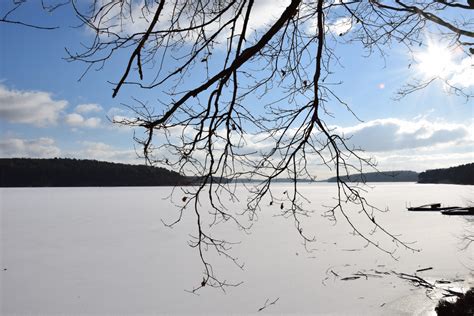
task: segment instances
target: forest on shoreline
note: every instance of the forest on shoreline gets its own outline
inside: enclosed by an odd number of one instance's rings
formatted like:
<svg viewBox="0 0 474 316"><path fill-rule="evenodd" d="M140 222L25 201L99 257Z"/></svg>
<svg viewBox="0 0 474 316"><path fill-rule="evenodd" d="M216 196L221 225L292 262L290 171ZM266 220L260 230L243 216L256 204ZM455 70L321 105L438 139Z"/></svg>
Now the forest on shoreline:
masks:
<svg viewBox="0 0 474 316"><path fill-rule="evenodd" d="M12 158L10 159L0 159L0 187L84 187L107 186L164 186L187 185L191 184L192 178L181 175L179 173L162 168L142 165L133 165L92 160L84 160L60 158L48 159L38 159Z"/></svg>
<svg viewBox="0 0 474 316"><path fill-rule="evenodd" d="M456 184L474 184L474 163L466 164L448 168L440 169L436 169L428 170L419 174L418 181L420 183L433 183Z"/></svg>
<svg viewBox="0 0 474 316"><path fill-rule="evenodd" d="M92 160L84 160L63 158L43 159L17 158L0 158L0 187L59 187L112 186L179 186L196 184L200 181L193 177L188 177L164 168L141 165L133 165ZM413 171L391 171L366 173L342 177L342 181L353 182L407 182L461 184L474 184L474 163L449 168L428 170L419 174ZM333 177L326 180L317 182L335 182L337 178ZM288 179L276 179L276 182L284 182ZM244 178L238 182L247 182ZM304 182L310 182L306 179L300 180Z"/></svg>

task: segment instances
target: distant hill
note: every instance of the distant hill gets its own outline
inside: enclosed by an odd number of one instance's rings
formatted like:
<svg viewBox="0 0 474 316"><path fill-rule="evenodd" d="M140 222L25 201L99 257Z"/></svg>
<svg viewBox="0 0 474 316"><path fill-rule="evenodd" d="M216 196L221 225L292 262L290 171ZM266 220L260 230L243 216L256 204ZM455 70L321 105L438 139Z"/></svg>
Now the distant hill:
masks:
<svg viewBox="0 0 474 316"><path fill-rule="evenodd" d="M418 173L413 171L387 171L385 172L373 172L358 174L350 175L349 177L345 176L341 177L342 180L349 182L418 182ZM327 182L334 182L338 181L336 177L332 177L327 180Z"/></svg>
<svg viewBox="0 0 474 316"><path fill-rule="evenodd" d="M471 163L463 165L444 169L438 169L428 170L419 174L419 183L434 183L457 184L474 184L474 163Z"/></svg>
<svg viewBox="0 0 474 316"><path fill-rule="evenodd" d="M186 177L167 169L141 165L131 165L90 160L64 159L59 158L51 159L31 159L14 158L10 159L0 159L0 187L66 187L101 186L163 186L188 185L192 182L191 178Z"/></svg>

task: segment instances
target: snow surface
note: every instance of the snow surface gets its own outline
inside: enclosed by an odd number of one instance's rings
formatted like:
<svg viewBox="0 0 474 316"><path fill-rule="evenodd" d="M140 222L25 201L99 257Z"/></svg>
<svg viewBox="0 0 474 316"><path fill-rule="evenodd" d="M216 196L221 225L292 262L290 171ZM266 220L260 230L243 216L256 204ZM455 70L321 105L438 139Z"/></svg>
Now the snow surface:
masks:
<svg viewBox="0 0 474 316"><path fill-rule="evenodd" d="M239 242L231 251L246 265L242 271L229 262L209 255L218 276L229 281L244 282L240 286L222 291L205 287L196 295L186 292L201 282L203 269L196 250L188 246L189 235L196 232L194 212L186 209L182 222L172 229L165 227L161 220L169 222L177 217L177 209L167 198L172 188L145 187L121 188L9 188L0 190L1 218L0 303L2 315L27 314L96 314L253 314L268 301L280 300L261 311L265 313L287 314L294 313L349 315L407 315L432 313L436 300L428 297L423 289L418 289L394 276L372 277L348 281L340 279L361 271L374 274L374 270L413 273L419 268L434 267L418 274L428 280L447 279L464 279L455 283L464 289L474 285L472 271L474 260L472 249L462 251L462 234L474 226L473 218L429 213L406 212L406 203L414 205L440 201L447 205L462 205L473 198L473 186L386 183L375 184L368 194L369 200L382 209L389 207L390 212L375 215L391 232L402 235L400 239L417 242L413 246L423 250L415 253L401 248L397 251L398 261L372 247L366 247L363 241L351 235L351 231L340 215L336 225L322 216L324 209L320 205L332 203L334 184L303 184L301 190L312 202L307 206L315 212L310 219L303 219L305 232L317 238L311 253L306 252L291 220L273 215L280 213L279 204L263 207L249 235L244 234L229 223L216 227L214 234ZM239 188L237 194L242 200L231 205L234 211L242 211L245 203L245 191ZM278 184L273 191L277 197L289 188L287 184ZM385 246L393 247L390 241L376 235ZM356 223L363 223L356 212L352 212Z"/></svg>

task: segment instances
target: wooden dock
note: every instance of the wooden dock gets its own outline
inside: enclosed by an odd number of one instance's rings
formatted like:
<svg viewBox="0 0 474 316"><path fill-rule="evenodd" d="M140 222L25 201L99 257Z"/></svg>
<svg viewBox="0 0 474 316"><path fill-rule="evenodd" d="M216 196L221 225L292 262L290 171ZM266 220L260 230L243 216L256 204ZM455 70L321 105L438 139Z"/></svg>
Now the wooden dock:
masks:
<svg viewBox="0 0 474 316"><path fill-rule="evenodd" d="M444 215L474 215L474 207L461 207L457 206L441 207L441 203L432 203L414 207L407 207L408 212L409 211L422 212L440 212Z"/></svg>

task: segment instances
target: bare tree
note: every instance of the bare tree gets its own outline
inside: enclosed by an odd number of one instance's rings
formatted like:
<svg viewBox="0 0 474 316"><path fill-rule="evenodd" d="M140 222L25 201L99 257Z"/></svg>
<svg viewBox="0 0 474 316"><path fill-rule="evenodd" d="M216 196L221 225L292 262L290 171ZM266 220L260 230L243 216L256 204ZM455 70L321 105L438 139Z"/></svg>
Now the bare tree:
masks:
<svg viewBox="0 0 474 316"><path fill-rule="evenodd" d="M232 285L217 276L208 258L211 251L224 256L240 266L230 251L232 244L223 238L215 237L212 232L213 225L223 222L233 222L239 229L248 230L261 207L267 203L280 205L280 215L291 218L305 245L316 239L305 226L303 219L311 215L298 188L298 179L315 179L308 167L310 161L316 161L333 171L337 178L337 198L334 205L324 209L324 214L331 220L342 218L349 223L354 233L369 244L394 257L398 246L415 251L413 247L381 226L375 218L376 208L364 198L364 187L344 181L343 176L361 172L365 168L376 168L374 161L364 155L361 149L349 146L345 136L330 128L324 121L332 106L342 106L352 113L347 103L335 93L332 71L339 62L336 44L361 43L367 54L379 54L383 57L392 43L401 43L411 50L412 45L421 45L424 31L428 30L460 49L467 55L474 53L473 1L376 1L290 0L277 3L284 5L277 16L261 26L257 9L259 0L173 0L142 0L48 1L42 0L45 10L72 8L84 26L96 34L81 52L68 51L70 61L80 61L87 65L86 70L99 69L118 55L127 54L128 58L120 78L114 78L113 98L129 86L156 90L157 100L152 104L136 99L130 107L137 117L121 119L118 123L142 128L145 135L136 137L147 163L164 165L197 179L197 185L183 188L177 220L166 225L173 226L180 221L185 209L192 209L196 220L196 230L189 244L198 251L204 270L203 279L193 292L205 286L222 287ZM235 189L240 178L258 181L250 186L246 209L239 213L230 210L223 196L236 200ZM347 203L354 204L365 217L368 226L389 236L393 245L382 244L353 221L347 209ZM428 85L435 80L444 80L450 92L469 98L472 94L443 78L429 78L403 86L399 95L405 95ZM292 188L282 196L274 195L271 184L280 177L292 178ZM259 151L250 150L249 142L258 138L263 145ZM10 22L11 11L4 15L3 22ZM202 207L200 203L204 199L211 204L209 208ZM19 7L24 1L14 1ZM342 30L333 26L343 24Z"/></svg>

